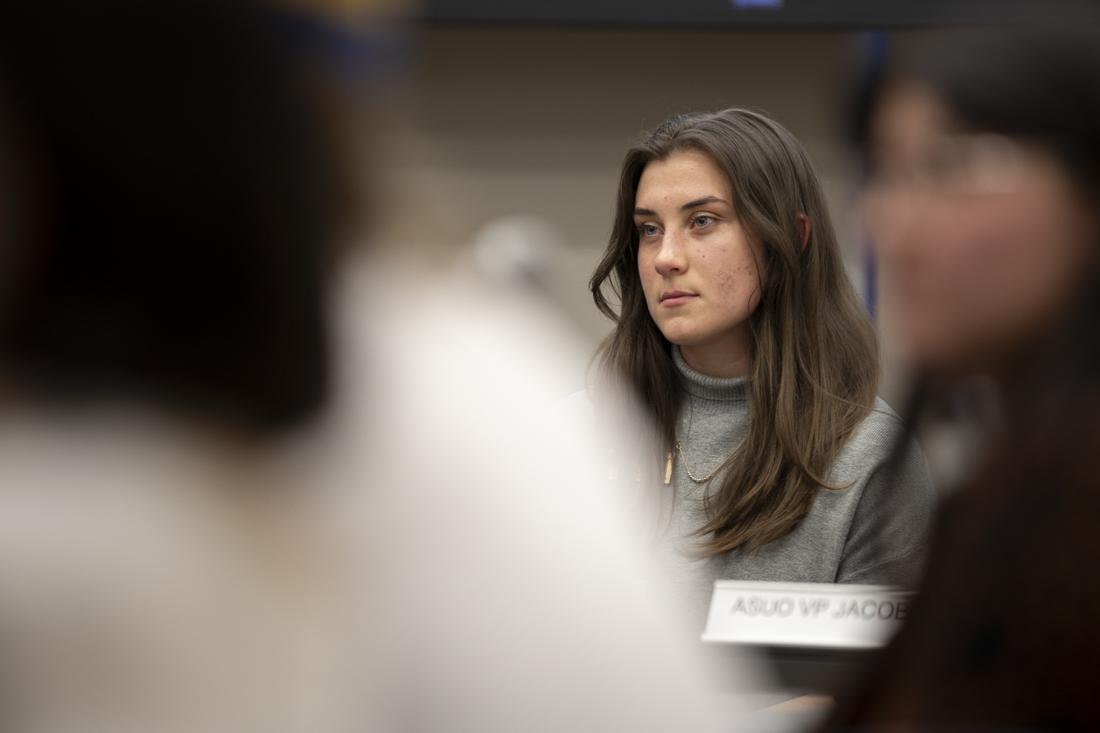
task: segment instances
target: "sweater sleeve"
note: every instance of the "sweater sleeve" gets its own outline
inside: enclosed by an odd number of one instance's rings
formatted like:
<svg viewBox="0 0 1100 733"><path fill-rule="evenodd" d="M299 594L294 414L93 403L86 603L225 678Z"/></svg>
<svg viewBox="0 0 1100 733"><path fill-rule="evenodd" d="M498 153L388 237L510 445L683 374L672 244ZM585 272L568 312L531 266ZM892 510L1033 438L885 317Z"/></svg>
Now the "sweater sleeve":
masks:
<svg viewBox="0 0 1100 733"><path fill-rule="evenodd" d="M871 469L851 523L836 581L840 583L891 585L914 587L918 579L925 554L935 502L935 495L929 470L922 453L915 442L910 441L896 465L891 464L890 455L899 430L892 431L889 447Z"/></svg>

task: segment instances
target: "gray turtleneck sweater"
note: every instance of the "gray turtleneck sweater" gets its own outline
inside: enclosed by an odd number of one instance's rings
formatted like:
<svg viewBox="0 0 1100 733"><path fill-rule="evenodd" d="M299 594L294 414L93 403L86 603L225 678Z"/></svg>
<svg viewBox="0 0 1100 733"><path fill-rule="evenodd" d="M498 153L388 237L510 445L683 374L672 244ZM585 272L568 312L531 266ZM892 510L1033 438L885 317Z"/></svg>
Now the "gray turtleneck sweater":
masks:
<svg viewBox="0 0 1100 733"><path fill-rule="evenodd" d="M880 398L833 462L826 479L832 485L847 489L819 489L809 513L791 533L751 553L738 551L703 560L691 556L690 548L703 540L694 534L707 521L702 502L707 485L691 480L686 469L700 479L719 467L746 435L750 427L745 378L722 379L706 376L689 367L676 347L672 353L686 392L676 431L684 452L675 458L672 477L673 505L668 537L674 550L677 580L685 585L684 591L706 607L715 579L880 584L912 586L922 559L934 501L930 475L918 447L912 446L895 476L886 476L885 464L903 428L899 416ZM721 472L708 484L718 488Z"/></svg>

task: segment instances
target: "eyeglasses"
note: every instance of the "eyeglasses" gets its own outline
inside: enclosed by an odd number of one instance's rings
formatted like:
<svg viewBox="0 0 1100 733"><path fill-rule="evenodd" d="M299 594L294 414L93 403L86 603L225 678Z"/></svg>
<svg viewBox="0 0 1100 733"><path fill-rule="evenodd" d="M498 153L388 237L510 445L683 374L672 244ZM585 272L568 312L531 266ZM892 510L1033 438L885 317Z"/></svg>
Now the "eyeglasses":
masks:
<svg viewBox="0 0 1100 733"><path fill-rule="evenodd" d="M872 193L902 192L953 195L989 195L1012 192L1018 188L1024 179L1025 165L1030 155L1024 147L1003 136L994 134L953 134L940 136L913 156L896 155L887 151L876 151L868 186Z"/></svg>

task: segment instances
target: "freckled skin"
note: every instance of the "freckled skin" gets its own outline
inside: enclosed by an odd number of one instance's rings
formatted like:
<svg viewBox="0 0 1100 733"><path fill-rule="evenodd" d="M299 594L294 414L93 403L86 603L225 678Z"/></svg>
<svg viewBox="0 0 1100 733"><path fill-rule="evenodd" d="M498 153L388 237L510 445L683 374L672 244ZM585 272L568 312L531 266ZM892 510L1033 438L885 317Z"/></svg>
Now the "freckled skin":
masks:
<svg viewBox="0 0 1100 733"><path fill-rule="evenodd" d="M659 329L669 341L680 346L685 360L697 370L717 376L734 376L747 373L753 349L748 321L760 301L759 280L755 248L740 223L732 204L731 182L707 155L694 151L681 151L647 165L641 176L635 201L636 209L647 209L653 214L636 214L635 223L639 228L638 272L649 311ZM662 294L674 290L695 294L680 305L661 303ZM710 197L717 199L683 210L685 204Z"/></svg>

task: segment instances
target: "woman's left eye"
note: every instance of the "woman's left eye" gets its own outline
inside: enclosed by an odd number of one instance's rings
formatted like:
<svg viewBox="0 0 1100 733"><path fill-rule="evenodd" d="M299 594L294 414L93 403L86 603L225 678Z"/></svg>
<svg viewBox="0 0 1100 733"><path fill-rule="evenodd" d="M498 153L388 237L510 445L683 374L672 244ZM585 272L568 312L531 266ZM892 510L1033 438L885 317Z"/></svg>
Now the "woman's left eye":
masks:
<svg viewBox="0 0 1100 733"><path fill-rule="evenodd" d="M715 219L709 215L698 215L692 219L692 225L696 228L704 228L709 226L714 223Z"/></svg>

